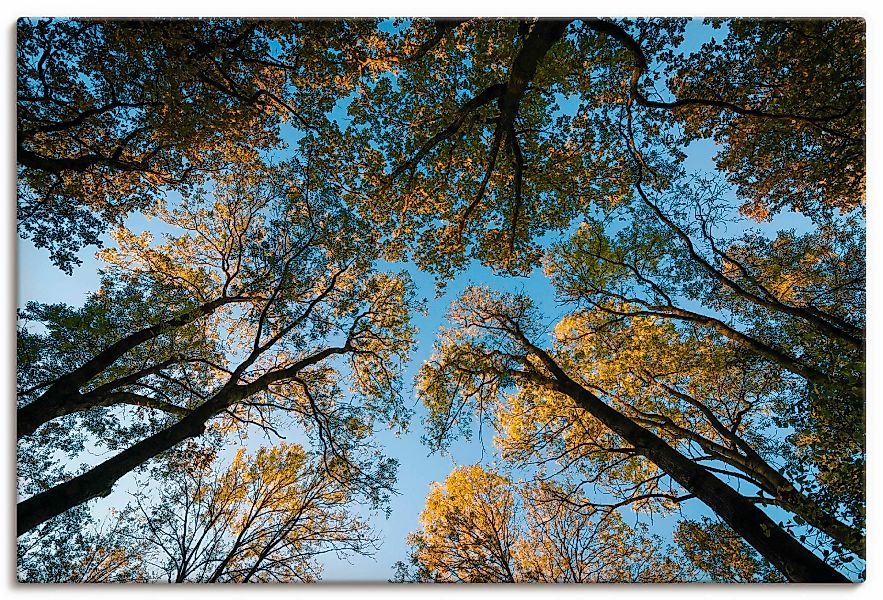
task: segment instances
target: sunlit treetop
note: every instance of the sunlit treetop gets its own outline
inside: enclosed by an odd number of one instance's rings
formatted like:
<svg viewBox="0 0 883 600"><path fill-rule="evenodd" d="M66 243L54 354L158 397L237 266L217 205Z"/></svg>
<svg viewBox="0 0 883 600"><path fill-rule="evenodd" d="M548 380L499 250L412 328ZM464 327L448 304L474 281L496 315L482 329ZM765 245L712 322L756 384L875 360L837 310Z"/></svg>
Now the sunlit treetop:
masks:
<svg viewBox="0 0 883 600"><path fill-rule="evenodd" d="M687 580L693 573L691 569L663 553L660 539L647 533L645 528L632 528L616 513L604 514L578 510L578 498L572 506L556 500L550 484L535 482L517 482L493 470L474 465L459 467L451 472L444 482L434 484L427 497L425 507L420 516L420 528L407 539L411 547L410 566L399 563L400 579L439 582L556 582L560 583L619 582L670 582Z"/></svg>

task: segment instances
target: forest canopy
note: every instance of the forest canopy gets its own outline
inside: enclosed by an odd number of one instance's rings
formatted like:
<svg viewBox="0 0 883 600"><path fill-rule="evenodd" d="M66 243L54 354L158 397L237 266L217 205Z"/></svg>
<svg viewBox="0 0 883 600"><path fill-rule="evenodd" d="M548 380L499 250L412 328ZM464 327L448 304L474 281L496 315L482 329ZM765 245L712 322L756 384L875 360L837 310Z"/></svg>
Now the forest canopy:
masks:
<svg viewBox="0 0 883 600"><path fill-rule="evenodd" d="M843 582L864 580L866 520L865 22L859 19L205 19L20 19L17 34L17 225L21 242L44 252L22 277L80 281L85 270L98 269L98 284L78 301L26 296L18 309L17 404L18 578L30 582L315 582L327 557L373 556L385 542L399 549L383 580L426 582ZM482 452L405 499L412 532L405 540L382 540L382 516L397 518L401 453L387 430L409 443L407 469L421 469L417 454L462 456L478 440Z"/></svg>

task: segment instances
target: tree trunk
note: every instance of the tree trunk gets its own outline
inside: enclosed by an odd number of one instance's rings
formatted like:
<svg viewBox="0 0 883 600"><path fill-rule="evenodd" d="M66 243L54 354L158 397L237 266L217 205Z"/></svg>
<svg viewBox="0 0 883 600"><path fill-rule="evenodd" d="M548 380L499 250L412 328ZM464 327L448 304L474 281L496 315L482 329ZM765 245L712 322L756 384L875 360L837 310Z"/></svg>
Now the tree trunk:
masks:
<svg viewBox="0 0 883 600"><path fill-rule="evenodd" d="M704 468L675 450L659 437L608 405L569 377L545 351L534 345L520 332L515 332L516 337L529 351L537 356L552 373L554 379L549 379L549 385L568 396L612 431L632 445L637 451L655 464L689 492L701 500L778 569L790 582L849 583L848 579L798 542L751 502Z"/></svg>
<svg viewBox="0 0 883 600"><path fill-rule="evenodd" d="M108 495L116 481L135 468L188 438L197 437L203 433L206 423L226 407L240 399L244 386L235 386L222 392L173 425L137 443L111 458L78 476L18 503L17 508L17 535L21 535L53 517L95 497Z"/></svg>
<svg viewBox="0 0 883 600"><path fill-rule="evenodd" d="M45 521L95 497L108 495L116 481L130 471L184 440L201 435L207 422L225 409L246 398L262 391L275 382L293 377L303 369L316 364L332 356L349 352L352 348L348 339L343 347L329 347L307 356L287 367L266 373L254 381L243 385L230 382L210 399L173 425L137 443L85 473L18 503L17 508L17 535L21 535Z"/></svg>
<svg viewBox="0 0 883 600"><path fill-rule="evenodd" d="M42 425L55 418L101 405L98 401L86 401L80 391L83 386L112 365L129 351L169 330L186 325L213 312L224 305L243 301L243 297L220 297L200 305L168 320L132 333L115 342L96 355L86 363L55 381L47 390L32 402L18 409L17 414L17 439L31 434Z"/></svg>

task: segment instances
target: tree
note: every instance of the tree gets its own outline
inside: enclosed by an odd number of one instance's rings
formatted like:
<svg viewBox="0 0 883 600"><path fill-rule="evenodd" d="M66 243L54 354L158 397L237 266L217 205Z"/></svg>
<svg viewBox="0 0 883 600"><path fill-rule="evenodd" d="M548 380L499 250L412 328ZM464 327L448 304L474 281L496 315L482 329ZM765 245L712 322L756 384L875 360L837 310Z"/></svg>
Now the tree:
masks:
<svg viewBox="0 0 883 600"><path fill-rule="evenodd" d="M734 346L733 357L746 352L755 358L739 358L733 375L739 386L727 394L733 401L722 421L703 418L725 445L741 444L733 437L741 427L755 435L758 443L768 445L758 433L773 426L796 427L792 442L817 436L822 430L832 438L824 459L800 464L793 460L800 444L793 443L775 451L793 475L790 484L779 474L762 487L767 491L782 488L786 494L771 493L807 522L829 520L822 513L843 512L854 525L852 531L832 521L822 528L841 544L863 555L863 501L863 486L854 473L864 469L864 247L861 229L829 225L802 235L780 230L773 239L751 230L732 240L712 233L726 226L726 205L718 198L719 188L706 182L701 188L684 190L669 203L666 212L643 196L643 203L622 209L624 226L614 235L606 234L603 222L589 221L551 254L548 269L561 296L586 308L571 316L573 350L586 367L613 358L602 349L624 343L642 358L622 354L622 360L641 381L674 401L684 400L708 414L703 392L686 395L680 382L704 381L721 374L720 360L704 366L696 349L717 338L713 345ZM684 346L642 334L649 326L667 328L677 336L689 336ZM750 412L762 406L777 418L760 426L740 422ZM741 441L755 472L765 461ZM811 501L791 490L798 481L817 498ZM621 335L633 337L639 343L605 341ZM768 383L750 381L749 373L762 373ZM815 468L826 475L814 483L809 471ZM611 389L619 386L610 379L598 385ZM746 390L757 398L746 405ZM682 367L670 358L683 355ZM661 342L664 351L651 349ZM763 467L770 475L778 469ZM718 404L722 387L717 385Z"/></svg>
<svg viewBox="0 0 883 600"><path fill-rule="evenodd" d="M419 568L420 577L436 581L494 582L515 582L518 575L513 554L518 537L515 493L503 476L472 466L453 471L444 483L433 487L426 499L426 507L420 518L423 529L408 537L408 543L415 549L411 562Z"/></svg>
<svg viewBox="0 0 883 600"><path fill-rule="evenodd" d="M36 357L22 370L31 388L20 396L22 422L34 424L19 433L47 431L58 416L87 415L98 407L131 405L165 412L168 416L126 443L123 450L100 464L64 482L53 482L18 505L19 534L66 510L109 491L120 477L187 439L201 435L209 427L231 427L253 423L273 431L275 418L294 418L320 443L326 460L341 460L373 501L383 500L395 465L372 450L369 437L377 419L401 427L408 416L399 396L399 368L413 342L413 330L407 318L413 290L404 276L374 272L369 248L373 246L371 235L341 209L336 198L277 171L260 176L232 172L216 179L212 196L184 196L179 207L162 211L164 222L183 230L180 235L168 235L165 244L152 244L148 234L137 235L123 228L117 231L118 248L104 252L109 277L150 291L147 320L130 329L80 331L78 336L111 336L112 341L95 340L96 354L78 352L72 357L52 352ZM199 326L197 351L178 341L182 327ZM50 331L83 324L81 318L50 324ZM353 391L347 396L338 385L345 378ZM205 356L203 339L217 356Z"/></svg>
<svg viewBox="0 0 883 600"><path fill-rule="evenodd" d="M845 581L844 577L799 543L744 496L722 481L713 470L694 461L618 407L602 400L591 388L586 386L578 373L569 374L571 361L565 352L551 354L533 341L542 333L529 300L522 296L494 296L483 289L469 289L450 314L455 327L448 331L438 345L437 355L421 369L420 393L431 414L431 432L441 444L467 422L469 410L488 415L505 391L512 385L535 387L550 395L562 396L614 435L612 448L644 459L669 477L690 496L700 499L791 581Z"/></svg>
<svg viewBox="0 0 883 600"><path fill-rule="evenodd" d="M144 211L163 201L168 192L200 185L212 173L231 163L258 164L266 153L281 147L283 127L289 123L304 131L320 131L330 126L327 116L337 101L350 93L373 53L371 20L303 21L224 19L171 20L20 19L18 23L17 154L20 178L18 208L20 233L49 250L53 262L68 273L79 260L75 253L85 245L101 245L99 235L134 211Z"/></svg>
<svg viewBox="0 0 883 600"><path fill-rule="evenodd" d="M680 567L658 551L660 540L627 526L616 512L595 520L591 514L574 511L554 499L545 485L516 483L504 476L475 465L455 469L442 484L435 484L427 497L425 510L421 513L421 529L408 537L412 550L410 562L414 571L409 574L406 565L400 564L401 578L424 581L447 582L653 582L685 580Z"/></svg>
<svg viewBox="0 0 883 600"><path fill-rule="evenodd" d="M261 448L251 457L241 448L227 468L215 463L212 451L202 453L187 445L167 462L159 491L144 490L130 509L128 538L144 548L142 567L152 579L173 582L310 582L320 578L321 567L315 560L323 554L332 552L342 556L352 553L369 554L377 545L367 524L350 514L351 491L345 473L326 472L321 462L297 445L283 443L270 448Z"/></svg>
<svg viewBox="0 0 883 600"><path fill-rule="evenodd" d="M789 464L790 440L769 434L776 429L776 413L783 398L800 393L800 387L784 378L779 370L767 367L731 343L693 328L680 331L667 322L638 317L627 322L611 321L608 315L585 312L569 316L559 324L556 336L561 358L585 386L643 426L648 427L695 462L707 465L711 470L758 489L751 501L761 506L774 505L794 513L798 524L807 523L849 553L865 556L862 516L847 509L844 500L822 492L809 481L775 465ZM635 449L621 445L607 429L564 397L548 394L542 389L524 389L495 411L495 419L501 432L499 441L504 457L519 464L549 465L549 471L567 470L584 485L613 496L610 508L628 505L640 510L666 512L694 496L673 490L664 471L645 465Z"/></svg>
<svg viewBox="0 0 883 600"><path fill-rule="evenodd" d="M542 251L537 241L543 234L566 229L576 217L589 215L633 194L634 175L626 126L626 107L634 105L636 121L654 151L680 163L690 142L712 138L719 144L718 164L745 199L743 211L754 218L767 219L785 207L819 218L864 206L864 26L860 20L838 19L812 21L734 20L714 22L727 30L723 42L712 41L695 51L681 52L685 20L481 20L457 22L414 20L393 39L398 58L394 77L381 77L348 107L353 120L351 149L365 148L345 176L365 183L351 196L364 215L392 234L395 243L389 251L409 255L443 280L473 258L504 272L521 275L538 264ZM650 86L657 82L669 90L659 94Z"/></svg>

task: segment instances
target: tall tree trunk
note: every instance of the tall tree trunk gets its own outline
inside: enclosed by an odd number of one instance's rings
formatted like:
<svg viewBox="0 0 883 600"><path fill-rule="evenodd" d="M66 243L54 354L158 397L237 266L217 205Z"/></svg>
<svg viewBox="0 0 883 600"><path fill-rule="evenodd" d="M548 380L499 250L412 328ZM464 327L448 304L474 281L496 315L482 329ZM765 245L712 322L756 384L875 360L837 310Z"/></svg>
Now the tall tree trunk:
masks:
<svg viewBox="0 0 883 600"><path fill-rule="evenodd" d="M225 409L248 397L265 390L273 383L296 376L303 369L316 364L334 355L347 353L352 350L349 339L343 346L325 348L303 358L287 367L265 373L256 380L246 384L238 384L230 382L211 398L173 425L137 443L85 473L18 503L17 508L17 535L21 535L40 524L90 499L109 494L115 482L130 471L188 438L197 437L203 433L206 423Z"/></svg>
<svg viewBox="0 0 883 600"><path fill-rule="evenodd" d="M569 377L545 351L531 343L523 333L516 330L515 335L525 348L540 359L553 376L548 380L551 387L573 399L576 404L586 410L612 431L632 445L636 450L663 470L675 481L696 497L700 499L792 582L806 582L849 583L848 579L798 542L751 502L707 470L669 446L665 441L608 405Z"/></svg>
<svg viewBox="0 0 883 600"><path fill-rule="evenodd" d="M226 407L240 399L244 386L234 386L222 392L173 425L153 434L86 472L78 476L18 503L17 508L17 535L21 535L53 517L95 497L108 495L116 481L135 468L185 440L202 434L206 423Z"/></svg>

